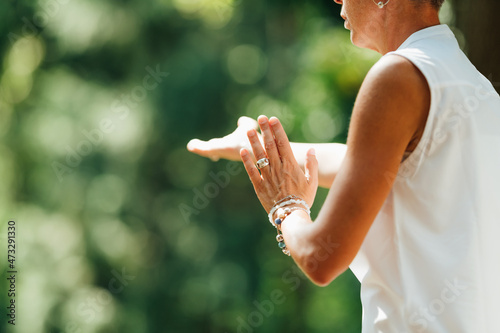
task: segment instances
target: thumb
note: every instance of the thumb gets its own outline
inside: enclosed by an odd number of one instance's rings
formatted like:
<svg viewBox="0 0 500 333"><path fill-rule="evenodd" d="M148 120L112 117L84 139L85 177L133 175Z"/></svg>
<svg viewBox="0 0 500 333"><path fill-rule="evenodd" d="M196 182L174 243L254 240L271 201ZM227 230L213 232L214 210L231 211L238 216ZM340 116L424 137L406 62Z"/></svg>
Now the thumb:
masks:
<svg viewBox="0 0 500 333"><path fill-rule="evenodd" d="M315 188L318 187L318 162L316 158L315 148L312 148L307 151L305 165L305 174L309 184L315 187Z"/></svg>

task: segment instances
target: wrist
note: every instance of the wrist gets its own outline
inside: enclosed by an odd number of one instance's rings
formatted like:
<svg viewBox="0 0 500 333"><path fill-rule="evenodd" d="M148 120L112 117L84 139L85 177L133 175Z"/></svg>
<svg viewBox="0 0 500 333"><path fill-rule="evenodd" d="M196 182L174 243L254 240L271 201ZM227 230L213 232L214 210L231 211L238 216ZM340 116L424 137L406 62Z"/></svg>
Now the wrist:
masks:
<svg viewBox="0 0 500 333"><path fill-rule="evenodd" d="M277 209L274 213L273 216L273 221L274 221L278 218L282 219L286 216L287 217L293 213L299 211L304 212L302 213L308 215L308 208L303 206L303 205L297 203L293 203L291 204L286 206L282 208Z"/></svg>
<svg viewBox="0 0 500 333"><path fill-rule="evenodd" d="M279 248L281 249L284 254L290 256L290 250L287 248L282 231L282 226L286 219L290 218L294 214L298 217L300 213L310 221L310 211L309 207L305 201L300 198L293 195L289 195L275 203L268 215L271 224L276 228L277 232L276 240L277 240Z"/></svg>
<svg viewBox="0 0 500 333"><path fill-rule="evenodd" d="M310 209L307 203L302 199L294 195L289 195L277 201L274 205L270 210L268 216L270 223L276 227L278 223L282 223L277 221L279 220L283 221L284 218L293 210L301 209L305 211L310 216ZM291 206L296 206L292 210Z"/></svg>

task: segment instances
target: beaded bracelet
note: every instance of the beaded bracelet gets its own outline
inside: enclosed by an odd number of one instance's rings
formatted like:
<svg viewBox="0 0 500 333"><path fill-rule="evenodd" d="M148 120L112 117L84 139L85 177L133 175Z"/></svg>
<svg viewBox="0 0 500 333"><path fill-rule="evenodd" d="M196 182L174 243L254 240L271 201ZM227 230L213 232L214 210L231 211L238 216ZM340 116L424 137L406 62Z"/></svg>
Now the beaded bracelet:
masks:
<svg viewBox="0 0 500 333"><path fill-rule="evenodd" d="M278 209L277 217L275 221L275 225L277 230L277 234L276 239L280 248L285 255L290 256L290 251L287 249L281 229L281 225L282 223L288 215L290 215L292 211L298 210L302 210L308 213L309 215L309 211L308 207L307 209L303 207L290 207L292 208L288 208L282 209L283 208Z"/></svg>
<svg viewBox="0 0 500 333"><path fill-rule="evenodd" d="M304 207L305 207L305 211L310 215L310 211L309 207L305 201L299 198L295 197L297 199L291 199L274 205L270 211L269 215L268 215L270 223L274 226L276 227L276 225L273 220L273 216L276 211L281 208L284 207L295 204L296 205L300 205ZM280 200L281 201L284 199Z"/></svg>
<svg viewBox="0 0 500 333"><path fill-rule="evenodd" d="M289 215L296 210L304 210L310 217L310 209L306 202L300 198L294 195L289 195L285 197L274 203L274 205L270 211L269 216L269 220L272 225L277 229L277 234L276 239L280 248L284 254L290 256L290 251L288 250L284 241L284 237L281 230L281 225L285 218ZM273 222L273 216L276 211L277 217ZM286 207L291 205L299 205L292 207Z"/></svg>
<svg viewBox="0 0 500 333"><path fill-rule="evenodd" d="M274 225L275 226L273 223L273 216L276 210L281 207L283 207L279 205L281 204L285 201L292 199L295 199L300 200L302 199L294 195L289 195L277 201L274 201L274 204L269 214L268 213L270 223Z"/></svg>

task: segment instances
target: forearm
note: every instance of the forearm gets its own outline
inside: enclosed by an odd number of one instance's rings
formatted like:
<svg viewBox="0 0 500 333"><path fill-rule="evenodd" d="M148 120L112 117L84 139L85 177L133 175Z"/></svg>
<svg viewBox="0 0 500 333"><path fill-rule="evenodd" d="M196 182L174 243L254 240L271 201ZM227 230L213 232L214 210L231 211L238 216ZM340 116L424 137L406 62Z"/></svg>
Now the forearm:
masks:
<svg viewBox="0 0 500 333"><path fill-rule="evenodd" d="M347 269L334 259L333 263L331 259L336 257L338 252L339 244L331 235L319 233L316 223L313 223L308 215L302 211L295 211L285 219L281 227L282 231L287 247L290 251L292 257L298 266L308 277L312 282L320 286L325 286L329 284L333 278L343 273Z"/></svg>
<svg viewBox="0 0 500 333"><path fill-rule="evenodd" d="M318 161L319 187L330 188L341 165L348 147L344 144L334 143L318 143L314 144L302 143L296 143L292 142L291 145L295 158L300 166L304 168L306 153L310 148L314 148L316 152L316 157Z"/></svg>

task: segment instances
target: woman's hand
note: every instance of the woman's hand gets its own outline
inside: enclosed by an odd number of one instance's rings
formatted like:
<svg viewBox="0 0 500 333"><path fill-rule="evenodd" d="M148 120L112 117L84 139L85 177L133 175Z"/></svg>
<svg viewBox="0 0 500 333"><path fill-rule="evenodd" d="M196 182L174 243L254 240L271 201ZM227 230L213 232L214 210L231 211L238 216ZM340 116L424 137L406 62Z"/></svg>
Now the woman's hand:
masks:
<svg viewBox="0 0 500 333"><path fill-rule="evenodd" d="M257 122L253 119L244 116L239 118L238 122L238 126L235 131L221 138L215 138L208 141L203 141L198 139L194 139L189 142L187 146L188 150L198 155L210 158L215 161L221 158L230 160L239 161L240 159L240 150L243 148L249 148L247 133L248 130L258 128Z"/></svg>
<svg viewBox="0 0 500 333"><path fill-rule="evenodd" d="M264 116L259 116L258 121L263 136L264 148L255 129L249 130L247 133L256 161L266 157L270 161L268 165L258 170L254 163L250 153L246 148L241 149L240 155L258 197L266 212L270 211L275 202L289 195L294 195L304 200L311 207L314 201L318 185L318 165L313 148L306 153L305 173L300 167L296 161L286 134L281 124L277 118L273 117L269 120Z"/></svg>

